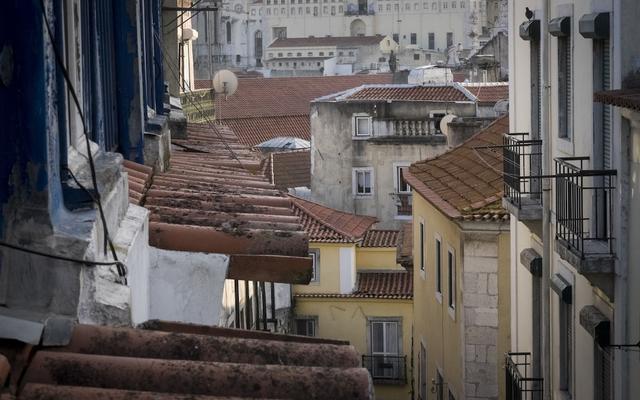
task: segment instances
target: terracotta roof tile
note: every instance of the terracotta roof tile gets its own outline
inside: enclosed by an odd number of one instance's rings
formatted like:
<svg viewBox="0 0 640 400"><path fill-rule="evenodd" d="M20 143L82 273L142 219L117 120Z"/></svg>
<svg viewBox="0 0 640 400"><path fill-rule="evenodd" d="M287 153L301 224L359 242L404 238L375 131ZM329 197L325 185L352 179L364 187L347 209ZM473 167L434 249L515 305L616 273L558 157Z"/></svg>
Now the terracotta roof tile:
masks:
<svg viewBox="0 0 640 400"><path fill-rule="evenodd" d="M225 125L235 132L240 142L248 147L252 147L273 138L287 136L291 136L311 141L309 114L303 115L281 116L253 118L242 118L224 119Z"/></svg>
<svg viewBox="0 0 640 400"><path fill-rule="evenodd" d="M70 344L54 348L34 347L27 361L11 360L18 390L16 399L217 399L248 398L324 399L331 400L339 398L373 399L373 390L369 373L360 366L360 359L354 348L348 345L297 340L295 336L274 335L269 339L234 336L234 329L217 328L217 332L226 331L226 335L197 334L85 325L78 325L74 329Z"/></svg>
<svg viewBox="0 0 640 400"><path fill-rule="evenodd" d="M294 297L303 298L366 298L389 299L402 299L404 300L413 298L413 273L405 271L380 271L370 272L358 272L356 287L352 293L343 294L335 293L298 293Z"/></svg>
<svg viewBox="0 0 640 400"><path fill-rule="evenodd" d="M275 186L280 189L284 189L300 187L310 187L311 183L310 171L311 167L311 158L309 149L301 151L292 151L286 152L270 153L270 158L271 174L272 180Z"/></svg>
<svg viewBox="0 0 640 400"><path fill-rule="evenodd" d="M256 256L252 267L257 273L262 262L263 268L274 268L273 263L277 261L288 268L304 273L290 275L299 279L306 278L309 261L308 256L308 239L290 205L290 201L282 192L278 191L260 171L261 162L257 155L239 143L233 132L226 127L195 124L188 124L188 139L173 139L174 149L169 170L154 176L152 185L147 189L144 205L150 212L150 244L160 249L183 251L217 253L233 255L231 262L246 260L246 256Z"/></svg>
<svg viewBox="0 0 640 400"><path fill-rule="evenodd" d="M456 102L475 101L475 99L458 84L436 85L427 85L423 86L415 85L392 84L388 85L366 85L354 90L337 94L336 100L343 101L418 101L443 102Z"/></svg>
<svg viewBox="0 0 640 400"><path fill-rule="evenodd" d="M123 168L128 174L129 198L130 203L138 205L142 204L144 195L150 184L153 173L153 169L150 167L127 160L123 160Z"/></svg>
<svg viewBox="0 0 640 400"><path fill-rule="evenodd" d="M493 220L508 219L508 213L499 206L503 189L502 166L502 158L500 150L490 149L477 150L476 147L495 145L502 145L502 135L508 131L509 127L508 115L500 118L459 146L435 158L412 164L406 178L407 182L419 193L439 209L450 217L468 219Z"/></svg>
<svg viewBox="0 0 640 400"><path fill-rule="evenodd" d="M594 94L594 101L619 107L633 110L640 111L640 88L638 89L623 89L599 92Z"/></svg>
<svg viewBox="0 0 640 400"><path fill-rule="evenodd" d="M412 223L407 223L402 226L399 234L397 251L396 256L396 261L405 268L412 271L413 265L413 227Z"/></svg>
<svg viewBox="0 0 640 400"><path fill-rule="evenodd" d="M379 74L377 75L360 75L317 77L250 78L239 80L238 91L225 99L221 96L217 97L215 105L217 118L221 120L243 118L309 115L310 103L313 99L365 84L391 83L393 77L389 74Z"/></svg>
<svg viewBox="0 0 640 400"><path fill-rule="evenodd" d="M360 244L360 247L397 247L398 241L399 231L395 230L380 230L372 229L368 230L365 236Z"/></svg>
<svg viewBox="0 0 640 400"><path fill-rule="evenodd" d="M309 236L309 241L320 242L356 242L362 239L371 226L378 220L374 217L357 215L343 212L321 205L317 203L290 196L295 214L299 216L304 229Z"/></svg>
<svg viewBox="0 0 640 400"><path fill-rule="evenodd" d="M345 47L346 46L357 46L378 45L385 37L381 35L374 36L368 36L324 37L313 37L291 38L278 38L268 46L268 48L297 47L331 46Z"/></svg>
<svg viewBox="0 0 640 400"><path fill-rule="evenodd" d="M490 83L464 83L463 86L477 98L478 103L492 104L502 100L509 100L509 85L505 82L492 82Z"/></svg>

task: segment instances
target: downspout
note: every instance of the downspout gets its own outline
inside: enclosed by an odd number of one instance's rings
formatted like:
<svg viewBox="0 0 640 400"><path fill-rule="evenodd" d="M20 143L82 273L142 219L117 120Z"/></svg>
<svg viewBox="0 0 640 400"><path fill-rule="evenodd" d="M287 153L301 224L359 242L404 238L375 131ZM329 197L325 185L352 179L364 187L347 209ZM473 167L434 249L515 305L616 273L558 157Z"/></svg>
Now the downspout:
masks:
<svg viewBox="0 0 640 400"><path fill-rule="evenodd" d="M543 179L543 198L542 233L543 248L541 284L542 288L542 367L544 383L544 400L552 399L551 346L551 339L550 286L551 260L553 235L551 231L551 179ZM544 0L542 4L542 11L540 29L541 75L541 133L543 145L542 150L543 155L542 172L543 176L553 175L552 167L550 113L550 94L549 63L550 59L548 25L549 18L550 0Z"/></svg>

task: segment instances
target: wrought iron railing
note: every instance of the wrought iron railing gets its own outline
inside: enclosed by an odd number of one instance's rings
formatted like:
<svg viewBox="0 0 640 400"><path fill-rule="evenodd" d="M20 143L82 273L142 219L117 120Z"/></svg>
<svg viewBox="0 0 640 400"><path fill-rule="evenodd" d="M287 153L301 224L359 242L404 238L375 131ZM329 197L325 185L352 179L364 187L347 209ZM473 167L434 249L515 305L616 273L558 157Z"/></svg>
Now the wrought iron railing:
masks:
<svg viewBox="0 0 640 400"><path fill-rule="evenodd" d="M362 358L364 367L368 370L371 375L373 382L377 383L400 384L406 383L406 356L402 355L363 355Z"/></svg>
<svg viewBox="0 0 640 400"><path fill-rule="evenodd" d="M585 165L588 161L589 157L568 157L555 159L556 177L556 238L562 242L583 258L588 255L613 255L614 247L614 240L612 226L612 202L615 190L616 170L595 170L585 169Z"/></svg>
<svg viewBox="0 0 640 400"><path fill-rule="evenodd" d="M542 193L541 177L542 173L542 140L538 139L527 139L528 133L510 133L503 136L503 166L504 196L514 205L521 209L523 203L533 205L541 205Z"/></svg>
<svg viewBox="0 0 640 400"><path fill-rule="evenodd" d="M395 193L396 198L397 212L397 216L412 216L412 197L411 193Z"/></svg>
<svg viewBox="0 0 640 400"><path fill-rule="evenodd" d="M532 372L531 357L531 353L519 352L511 352L506 354L505 361L505 384L506 400L543 400L543 379L535 377L534 378L527 376Z"/></svg>

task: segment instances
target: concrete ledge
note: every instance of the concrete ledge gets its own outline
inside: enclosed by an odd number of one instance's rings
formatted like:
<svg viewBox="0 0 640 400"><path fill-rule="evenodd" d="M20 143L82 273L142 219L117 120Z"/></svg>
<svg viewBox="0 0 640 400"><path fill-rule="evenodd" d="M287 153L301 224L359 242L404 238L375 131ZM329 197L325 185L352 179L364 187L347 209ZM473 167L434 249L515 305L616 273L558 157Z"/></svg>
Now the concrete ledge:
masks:
<svg viewBox="0 0 640 400"><path fill-rule="evenodd" d="M169 128L169 118L161 116L155 116L149 119L145 127L144 154L145 165L149 166L162 172L166 171L170 165L171 143L171 131Z"/></svg>
<svg viewBox="0 0 640 400"><path fill-rule="evenodd" d="M502 205L506 210L520 221L540 221L542 218L542 205L529 199L523 198L521 206L519 207L511 202L510 199L506 197L502 199Z"/></svg>
<svg viewBox="0 0 640 400"><path fill-rule="evenodd" d="M551 278L550 285L553 291L557 293L561 301L567 304L572 304L572 286L559 274L554 274Z"/></svg>
<svg viewBox="0 0 640 400"><path fill-rule="evenodd" d="M420 144L443 145L447 145L447 137L444 135L414 136L408 136L392 135L394 136L372 137L366 141L375 144L393 144L397 143L402 144Z"/></svg>
<svg viewBox="0 0 640 400"><path fill-rule="evenodd" d="M578 272L584 275L593 274L614 274L614 269L615 257L611 254L590 254L589 248L585 249L584 254L580 254L571 247L564 241L556 238L556 251L560 256L560 257L574 266Z"/></svg>
<svg viewBox="0 0 640 400"><path fill-rule="evenodd" d="M604 347L610 345L610 322L603 313L602 313L593 305L584 306L580 311L580 324L594 339L600 346Z"/></svg>
<svg viewBox="0 0 640 400"><path fill-rule="evenodd" d="M533 276L542 277L542 256L537 253L534 249L530 248L525 248L520 254L520 261L524 267L528 269Z"/></svg>

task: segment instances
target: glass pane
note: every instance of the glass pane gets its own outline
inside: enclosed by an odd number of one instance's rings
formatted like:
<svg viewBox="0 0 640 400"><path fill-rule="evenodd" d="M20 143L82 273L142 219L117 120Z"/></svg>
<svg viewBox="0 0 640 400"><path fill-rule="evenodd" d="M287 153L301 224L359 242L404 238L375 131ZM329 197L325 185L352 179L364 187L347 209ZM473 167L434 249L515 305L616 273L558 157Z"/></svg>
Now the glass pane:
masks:
<svg viewBox="0 0 640 400"><path fill-rule="evenodd" d="M397 323L393 322L385 323L386 327L385 344L385 353L390 354L398 354L398 327Z"/></svg>
<svg viewBox="0 0 640 400"><path fill-rule="evenodd" d="M359 171L356 173L357 181L357 193L361 194L364 193L365 188L365 184L364 173L365 172Z"/></svg>
<svg viewBox="0 0 640 400"><path fill-rule="evenodd" d="M357 125L357 135L362 136L367 136L370 134L369 129L369 123L368 118L358 118L356 119Z"/></svg>
<svg viewBox="0 0 640 400"><path fill-rule="evenodd" d="M364 177L364 187L365 193L371 193L371 173L367 171L363 173Z"/></svg>
<svg viewBox="0 0 640 400"><path fill-rule="evenodd" d="M384 323L380 322L371 322L371 327L372 353L384 353Z"/></svg>
<svg viewBox="0 0 640 400"><path fill-rule="evenodd" d="M307 335L307 320L301 319L297 320L296 321L296 333L299 335Z"/></svg>

